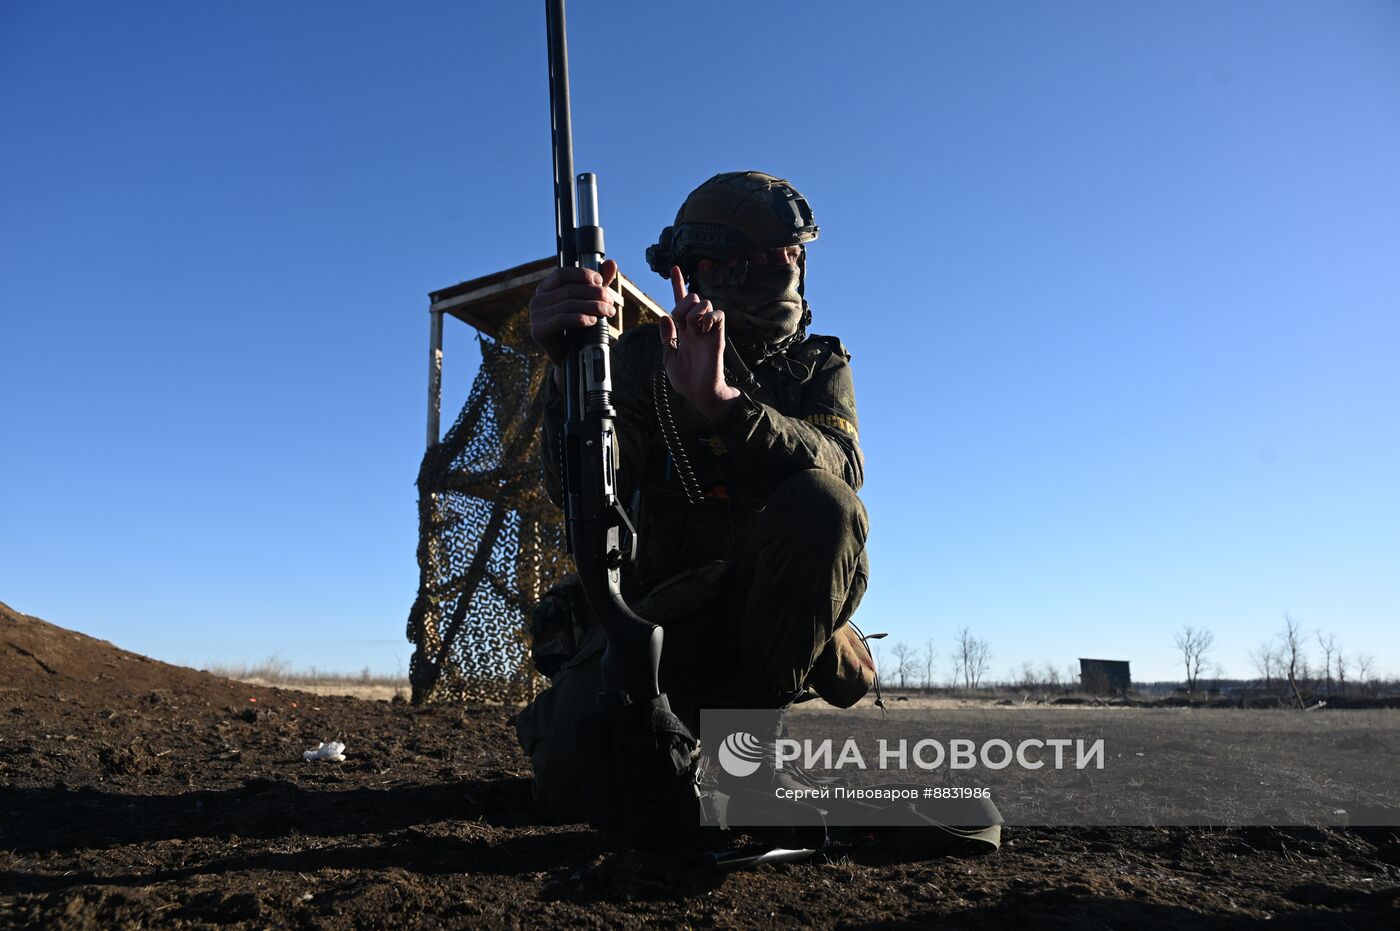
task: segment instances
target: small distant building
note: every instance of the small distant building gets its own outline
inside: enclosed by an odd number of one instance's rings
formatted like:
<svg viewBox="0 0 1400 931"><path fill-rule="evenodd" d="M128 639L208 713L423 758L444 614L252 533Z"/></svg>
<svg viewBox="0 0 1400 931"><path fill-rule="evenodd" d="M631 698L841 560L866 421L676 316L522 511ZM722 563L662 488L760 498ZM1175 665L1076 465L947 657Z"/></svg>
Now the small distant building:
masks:
<svg viewBox="0 0 1400 931"><path fill-rule="evenodd" d="M1081 688L1086 692L1093 694L1113 694L1131 691L1131 677L1129 661L1080 658L1081 676Z"/></svg>

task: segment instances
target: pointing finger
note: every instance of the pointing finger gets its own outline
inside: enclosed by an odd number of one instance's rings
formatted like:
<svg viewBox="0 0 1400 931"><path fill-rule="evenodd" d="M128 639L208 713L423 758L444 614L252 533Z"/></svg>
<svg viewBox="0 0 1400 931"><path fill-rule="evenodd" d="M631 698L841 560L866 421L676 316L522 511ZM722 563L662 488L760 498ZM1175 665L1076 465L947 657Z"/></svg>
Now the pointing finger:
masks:
<svg viewBox="0 0 1400 931"><path fill-rule="evenodd" d="M686 296L686 290L684 277L678 266L672 266L670 274L670 278L673 290L675 304L679 305Z"/></svg>

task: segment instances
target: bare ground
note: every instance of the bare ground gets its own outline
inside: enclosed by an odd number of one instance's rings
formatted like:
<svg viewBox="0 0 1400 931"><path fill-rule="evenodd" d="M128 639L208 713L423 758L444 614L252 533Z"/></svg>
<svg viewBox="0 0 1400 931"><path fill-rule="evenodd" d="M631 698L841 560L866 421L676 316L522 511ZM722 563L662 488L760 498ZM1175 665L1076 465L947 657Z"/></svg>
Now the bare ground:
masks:
<svg viewBox="0 0 1400 931"><path fill-rule="evenodd" d="M354 928L473 926L789 926L889 928L931 924L957 928L1233 928L1265 921L1280 928L1392 928L1400 926L1400 839L1392 829L1013 829L999 853L984 858L909 860L871 841L845 846L826 859L719 877L705 872L695 856L615 852L583 825L553 823L532 804L526 763L501 706L409 706L248 685L153 661L0 606L0 927L80 928L241 926ZM337 736L348 745L345 763L304 763L300 752Z"/></svg>

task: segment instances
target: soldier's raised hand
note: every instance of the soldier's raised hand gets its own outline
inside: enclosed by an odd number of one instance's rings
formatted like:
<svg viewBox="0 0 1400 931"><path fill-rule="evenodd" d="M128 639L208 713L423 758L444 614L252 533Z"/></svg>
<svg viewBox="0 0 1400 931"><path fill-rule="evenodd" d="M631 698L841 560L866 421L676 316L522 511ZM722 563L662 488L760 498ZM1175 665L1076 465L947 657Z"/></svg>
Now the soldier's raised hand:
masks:
<svg viewBox="0 0 1400 931"><path fill-rule="evenodd" d="M698 295L687 293L684 277L679 267L672 267L670 276L676 303L671 315L661 317L659 328L668 380L677 392L709 420L719 419L730 402L740 397L739 390L727 385L724 377L723 360L725 348L724 316L722 311Z"/></svg>
<svg viewBox="0 0 1400 931"><path fill-rule="evenodd" d="M598 271L581 268L560 268L553 271L540 283L529 305L532 338L542 347L555 366L563 366L566 350L564 332L595 324L599 317L613 317L617 313L619 297L609 286L617 276L618 264L609 258L604 261Z"/></svg>

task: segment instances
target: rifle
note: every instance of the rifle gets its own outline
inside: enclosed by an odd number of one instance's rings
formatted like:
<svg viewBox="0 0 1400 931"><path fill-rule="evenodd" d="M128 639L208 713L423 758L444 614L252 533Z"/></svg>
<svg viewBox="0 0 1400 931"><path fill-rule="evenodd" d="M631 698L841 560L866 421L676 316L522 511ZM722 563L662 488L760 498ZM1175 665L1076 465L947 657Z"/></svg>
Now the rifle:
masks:
<svg viewBox="0 0 1400 931"><path fill-rule="evenodd" d="M602 751L597 766L585 766L584 795L595 826L620 829L654 841L694 837L699 830L701 810L692 758L698 743L672 711L658 684L663 630L632 612L621 593L621 565L636 554L637 534L618 497L610 354L612 333L606 317L599 316L593 325L566 333L563 471L567 544L590 607L607 635L608 644L602 660L604 692L598 697L602 715L584 720L578 731L583 742ZM577 175L578 214L576 218L564 0L546 0L557 252L560 267L600 268L605 249L599 218L596 174ZM788 862L812 857L816 849L760 849L713 854L713 867L721 872L768 862ZM623 527L630 533L630 552L622 551Z"/></svg>
<svg viewBox="0 0 1400 931"><path fill-rule="evenodd" d="M584 592L609 641L602 663L605 693L625 691L633 701L644 702L660 695L659 670L664 631L631 611L622 596L620 571L624 560L635 558L637 535L617 495L617 469L610 361L611 331L607 318L600 316L594 325L566 333L564 460L563 468L567 547L574 559ZM577 175L579 215L575 214L574 176L564 0L546 0L557 252L560 267L599 268L605 253L603 231L599 223L597 177L591 173ZM630 532L631 546L626 553L622 548L624 526Z"/></svg>

